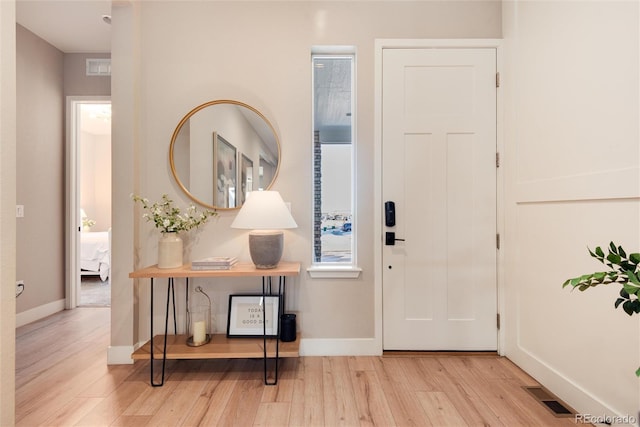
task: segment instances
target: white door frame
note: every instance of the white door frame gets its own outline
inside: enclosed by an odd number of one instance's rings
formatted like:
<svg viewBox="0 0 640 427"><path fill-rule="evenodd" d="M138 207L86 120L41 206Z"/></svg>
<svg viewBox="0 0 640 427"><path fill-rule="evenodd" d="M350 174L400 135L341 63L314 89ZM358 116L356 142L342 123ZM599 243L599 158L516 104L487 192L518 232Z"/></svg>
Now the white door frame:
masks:
<svg viewBox="0 0 640 427"><path fill-rule="evenodd" d="M78 154L79 150L78 125L79 110L81 104L111 103L111 96L67 96L66 101L66 155L65 186L66 191L65 216L66 220L65 229L65 309L72 309L78 306L79 300L80 280L81 280L79 260L79 232L77 228L80 223L79 213L79 180L78 176L79 166Z"/></svg>
<svg viewBox="0 0 640 427"><path fill-rule="evenodd" d="M376 39L375 44L375 67L374 154L374 235L378 237L374 239L374 298L375 344L381 354L383 350L382 269L383 234L382 219L382 79L383 66L382 55L384 49L406 48L495 48L497 61L496 68L499 74L502 70L502 40L498 39ZM497 221L496 228L498 233L504 237L504 178L503 167L498 167L497 172ZM503 242L507 239L502 238L502 246L497 252L497 284L498 314L505 313L503 284L504 268L503 261L505 248ZM497 94L496 121L497 149L500 154L504 152L503 136L502 91L498 87ZM498 332L498 353L504 356L505 328L505 319L501 319L501 326Z"/></svg>

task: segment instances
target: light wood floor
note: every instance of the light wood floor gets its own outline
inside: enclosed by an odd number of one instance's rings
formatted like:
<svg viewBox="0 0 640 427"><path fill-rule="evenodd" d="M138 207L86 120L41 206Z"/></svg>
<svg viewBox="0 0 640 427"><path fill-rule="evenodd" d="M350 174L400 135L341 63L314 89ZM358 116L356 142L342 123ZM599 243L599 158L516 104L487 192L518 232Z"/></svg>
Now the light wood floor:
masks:
<svg viewBox="0 0 640 427"><path fill-rule="evenodd" d="M156 389L149 385L149 361L138 361L133 365L106 366L106 355L109 338L109 308L77 308L17 329L16 358L16 425L21 426L203 426L225 425L248 426L505 426L574 426L573 418L556 418L521 387L536 385L535 381L508 360L494 355L454 355L355 357L308 357L285 359L281 362L280 377L277 386L264 386L262 360L214 360L168 361L166 384Z"/></svg>

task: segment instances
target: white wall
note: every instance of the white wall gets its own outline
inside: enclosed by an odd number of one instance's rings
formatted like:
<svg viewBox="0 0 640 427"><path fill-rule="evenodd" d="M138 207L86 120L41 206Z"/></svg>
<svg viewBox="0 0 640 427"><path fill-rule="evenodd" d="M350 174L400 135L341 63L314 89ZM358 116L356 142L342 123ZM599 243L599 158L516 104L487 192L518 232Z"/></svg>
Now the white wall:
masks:
<svg viewBox="0 0 640 427"><path fill-rule="evenodd" d="M1 332L0 337L0 425L11 426L15 424L15 312L16 308L15 297L16 263L16 222L15 215L16 193L16 43L15 0L0 1L0 138L1 142L0 147L0 328Z"/></svg>
<svg viewBox="0 0 640 427"><path fill-rule="evenodd" d="M588 256L587 249L614 241L633 252L640 252L639 47L639 2L549 1L510 1L504 3L503 16L507 64L503 78L505 94L505 121L506 241L504 247L506 299L505 303L506 355L582 413L636 415L640 401L638 380L633 373L640 364L640 316L630 317L613 306L619 287L598 288L582 293L560 288L565 279L606 268Z"/></svg>
<svg viewBox="0 0 640 427"><path fill-rule="evenodd" d="M98 135L82 132L81 137L80 160L80 180L81 184L80 195L80 203L89 218L97 222L90 230L94 232L107 231L111 226L111 139L111 135Z"/></svg>
<svg viewBox="0 0 640 427"><path fill-rule="evenodd" d="M114 180L114 211L124 215L129 210L135 224L114 221L114 253L128 250L133 234L136 268L155 263L158 232L142 221L131 203L118 197L133 191L155 201L166 192L183 207L190 203L172 179L168 163L168 147L173 130L185 113L205 102L217 99L235 99L256 107L271 121L279 135L282 149L282 164L274 187L290 203L299 228L285 232L285 258L303 262L303 274L289 283L287 309L297 309L299 326L306 339L348 340L371 340L374 335L373 226L373 205L374 39L380 38L495 38L501 35L500 3L476 1L410 2L383 1L347 2L200 2L144 1L125 13L126 5L120 4L113 14L113 96L114 126L124 135L113 135L114 160L118 165L118 189ZM304 271L312 260L312 201L311 50L313 45L353 45L357 53L357 144L356 153L358 192L356 199L360 231L357 252L362 274L358 280L311 280ZM214 254L233 255L249 261L245 231L229 229L235 212L221 212L190 242L190 259ZM112 318L121 319L131 304L127 265L130 261L123 257L113 261ZM201 282L216 302L219 325L226 323L227 293L237 291L257 290L256 281ZM142 340L148 338L148 281L141 281L135 286L136 333ZM128 30L136 39L124 47L119 31L120 23L130 19L133 24ZM135 64L132 72L144 77L137 81L117 73L122 63ZM123 106L115 93L128 84L130 97ZM119 157L133 152L133 165ZM120 334L114 334L112 341L124 345ZM156 314L164 309L159 297ZM123 298L114 295L122 290Z"/></svg>

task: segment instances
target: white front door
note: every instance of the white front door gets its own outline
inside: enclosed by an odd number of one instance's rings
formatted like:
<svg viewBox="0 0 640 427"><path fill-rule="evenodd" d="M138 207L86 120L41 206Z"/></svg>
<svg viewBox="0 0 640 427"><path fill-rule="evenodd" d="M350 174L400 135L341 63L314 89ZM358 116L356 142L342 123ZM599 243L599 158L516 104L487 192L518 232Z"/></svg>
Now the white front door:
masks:
<svg viewBox="0 0 640 427"><path fill-rule="evenodd" d="M395 245L383 245L383 349L388 350L497 350L496 164L496 50L492 48L464 49L383 49L382 83L382 200L395 202L395 226L382 225L383 233L395 232Z"/></svg>

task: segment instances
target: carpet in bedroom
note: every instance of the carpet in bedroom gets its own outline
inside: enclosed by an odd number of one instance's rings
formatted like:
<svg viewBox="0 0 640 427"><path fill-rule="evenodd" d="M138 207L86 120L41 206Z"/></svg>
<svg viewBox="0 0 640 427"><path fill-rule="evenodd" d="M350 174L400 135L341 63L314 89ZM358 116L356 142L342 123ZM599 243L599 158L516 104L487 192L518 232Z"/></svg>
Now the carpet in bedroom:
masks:
<svg viewBox="0 0 640 427"><path fill-rule="evenodd" d="M78 306L110 306L110 282L109 280L102 282L98 276L94 277L90 276L88 277L83 277L81 283L80 301Z"/></svg>

